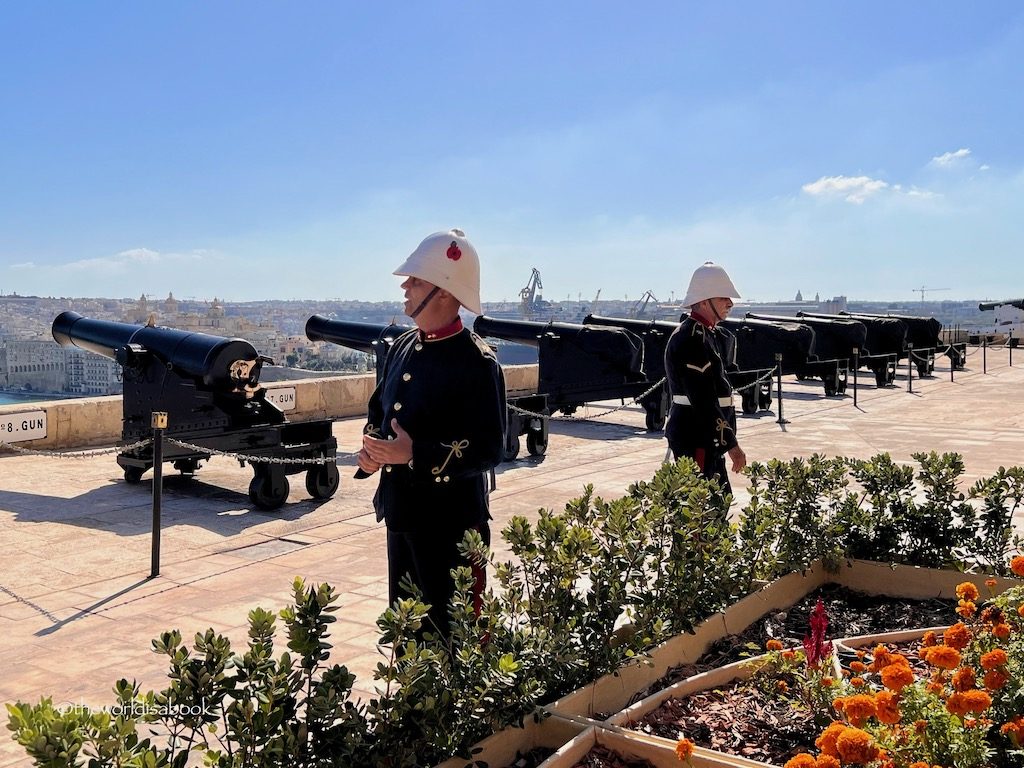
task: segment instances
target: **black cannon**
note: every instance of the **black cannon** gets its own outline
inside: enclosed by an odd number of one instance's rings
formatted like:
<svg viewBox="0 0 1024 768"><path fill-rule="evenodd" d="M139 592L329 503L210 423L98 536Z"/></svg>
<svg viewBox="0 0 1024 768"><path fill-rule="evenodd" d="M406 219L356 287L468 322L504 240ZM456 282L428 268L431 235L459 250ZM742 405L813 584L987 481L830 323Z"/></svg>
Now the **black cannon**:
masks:
<svg viewBox="0 0 1024 768"><path fill-rule="evenodd" d="M411 330L410 326L391 324L387 325L362 322L333 320L319 315L313 315L307 321L305 327L306 336L313 341L325 341L366 353L375 355L376 372L378 381L382 374L387 353L396 338Z"/></svg>
<svg viewBox="0 0 1024 768"><path fill-rule="evenodd" d="M334 460L337 448L330 420L290 423L275 405L267 400L258 379L264 359L248 341L149 325L145 326L86 318L68 310L53 320L52 335L60 346L73 345L117 361L122 366L123 394L122 442L129 445L152 437L152 412L168 413L167 437L190 445L186 447L169 440L162 457L184 475L191 475L215 452L225 451L249 456L255 474L248 489L252 502L263 510L281 507L289 493L288 475L306 470L306 489L314 498L325 499L335 494L340 478ZM136 484L153 464L152 444L125 449L116 457L127 482ZM309 460L301 463L274 463L274 459Z"/></svg>
<svg viewBox="0 0 1024 768"><path fill-rule="evenodd" d="M779 322L746 318L727 318L718 324L731 335L733 342L725 352L728 377L734 388L740 392L743 413L752 414L759 409L770 409L772 396L772 372L779 364L775 355L781 355L781 374L786 375L803 371L813 358L815 332L807 326L793 322Z"/></svg>
<svg viewBox="0 0 1024 768"><path fill-rule="evenodd" d="M808 317L795 317L752 313L748 313L746 317L780 322L796 322L809 326L815 333L815 342L812 356L803 367L795 372L798 380L817 375L823 380L826 397L845 393L850 360L853 348L864 349L867 331L863 323L852 319L831 320Z"/></svg>
<svg viewBox="0 0 1024 768"><path fill-rule="evenodd" d="M935 355L940 350L950 358L952 366L956 369L962 369L966 359L966 345L944 344L941 339L942 324L934 318L909 316L894 314L880 314L844 311L840 314L856 319L873 318L885 318L896 319L904 323L907 329L906 344L900 356L906 358L911 355L920 376L926 376L934 373Z"/></svg>
<svg viewBox="0 0 1024 768"><path fill-rule="evenodd" d="M630 331L639 337L643 343L644 370L649 384L653 385L665 378L664 356L668 340L678 323L666 321L617 318L588 314L583 321L584 325L620 328ZM670 397L667 385L664 384L639 400L645 411L646 428L651 431L658 431L663 429L669 406Z"/></svg>
<svg viewBox="0 0 1024 768"><path fill-rule="evenodd" d="M474 321L474 329L479 335L538 347L538 392L547 396L550 409L572 414L580 405L595 401L637 397L650 388L649 378L644 369L644 347L642 339L626 329L565 323L499 319L480 315Z"/></svg>
<svg viewBox="0 0 1024 768"><path fill-rule="evenodd" d="M396 339L405 333L414 330L412 326L379 324L342 320L334 320L313 314L306 322L305 331L308 338L314 341L325 341L375 355L377 381L381 378L387 353ZM545 454L548 441L547 398L540 393L507 393L507 414L504 459L510 461L515 459L521 448L520 436L525 435L528 453L537 456Z"/></svg>
<svg viewBox="0 0 1024 768"><path fill-rule="evenodd" d="M896 367L901 355L905 356L906 347L907 325L902 320L893 317L858 315L854 318L864 324L866 331L865 347L859 352L859 363L873 372L878 387L892 385L895 379ZM812 318L836 320L847 320L854 316L800 311L796 314L800 318Z"/></svg>

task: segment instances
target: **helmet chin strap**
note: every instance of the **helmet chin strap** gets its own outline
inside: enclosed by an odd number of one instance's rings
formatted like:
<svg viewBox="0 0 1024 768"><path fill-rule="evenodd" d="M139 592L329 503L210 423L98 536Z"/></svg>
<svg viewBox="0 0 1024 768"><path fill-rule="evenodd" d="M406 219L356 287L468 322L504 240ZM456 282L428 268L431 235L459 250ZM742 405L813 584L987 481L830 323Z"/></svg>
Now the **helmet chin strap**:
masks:
<svg viewBox="0 0 1024 768"><path fill-rule="evenodd" d="M415 320L418 315L425 309L428 304L436 295L441 289L435 285L432 289L422 301L409 315L410 318Z"/></svg>
<svg viewBox="0 0 1024 768"><path fill-rule="evenodd" d="M711 308L712 312L716 318L717 322L721 322L725 319L718 311L714 303L710 300L708 300L708 303Z"/></svg>

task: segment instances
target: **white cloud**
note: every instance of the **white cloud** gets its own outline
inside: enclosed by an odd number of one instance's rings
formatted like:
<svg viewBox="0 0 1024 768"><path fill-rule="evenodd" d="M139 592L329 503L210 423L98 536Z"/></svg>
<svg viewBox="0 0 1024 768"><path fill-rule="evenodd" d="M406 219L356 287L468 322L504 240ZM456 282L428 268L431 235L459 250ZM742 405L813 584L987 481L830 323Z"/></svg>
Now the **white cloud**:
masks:
<svg viewBox="0 0 1024 768"><path fill-rule="evenodd" d="M979 169L979 170L984 171L990 170L990 166L987 164L982 164Z"/></svg>
<svg viewBox="0 0 1024 768"><path fill-rule="evenodd" d="M841 197L846 201L858 205L862 204L870 197L888 188L887 182L865 176L850 177L841 175L822 177L814 182L803 185L801 190L806 194L817 197Z"/></svg>
<svg viewBox="0 0 1024 768"><path fill-rule="evenodd" d="M958 161L963 159L971 155L971 150L968 148L961 148L953 152L947 152L941 155L932 158L929 164L940 167L950 167Z"/></svg>
<svg viewBox="0 0 1024 768"><path fill-rule="evenodd" d="M16 270L30 270L36 268L36 264L30 261L28 262L16 263L11 265L9 269Z"/></svg>
<svg viewBox="0 0 1024 768"><path fill-rule="evenodd" d="M160 264L169 264L195 261L209 255L203 251L195 251L188 253L162 253L146 248L134 248L111 255L77 260L62 265L58 268L64 269L122 273L145 266L154 266Z"/></svg>

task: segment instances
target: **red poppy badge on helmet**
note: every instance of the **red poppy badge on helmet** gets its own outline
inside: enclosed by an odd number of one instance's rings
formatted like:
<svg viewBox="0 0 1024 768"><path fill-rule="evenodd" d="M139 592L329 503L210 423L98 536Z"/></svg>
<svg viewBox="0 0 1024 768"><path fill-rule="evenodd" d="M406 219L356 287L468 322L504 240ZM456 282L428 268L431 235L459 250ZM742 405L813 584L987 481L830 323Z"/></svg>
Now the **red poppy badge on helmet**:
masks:
<svg viewBox="0 0 1024 768"><path fill-rule="evenodd" d="M447 250L446 253L447 258L454 261L458 261L461 257L462 253L460 249L457 244L457 242L453 240Z"/></svg>

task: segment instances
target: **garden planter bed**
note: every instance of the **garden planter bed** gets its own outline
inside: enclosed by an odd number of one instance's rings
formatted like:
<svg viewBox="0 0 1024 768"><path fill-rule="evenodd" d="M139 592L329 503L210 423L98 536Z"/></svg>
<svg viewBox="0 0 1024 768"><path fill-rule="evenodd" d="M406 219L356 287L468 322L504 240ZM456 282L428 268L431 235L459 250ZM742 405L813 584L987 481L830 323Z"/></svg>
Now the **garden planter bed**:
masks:
<svg viewBox="0 0 1024 768"><path fill-rule="evenodd" d="M526 753L546 751L547 754L570 741L585 730L586 726L572 721L554 717L547 717L537 720L527 715L522 728L507 728L488 737L473 747L473 754L469 760L462 758L450 758L434 768L464 768L468 765L475 765L475 761L480 761L494 767L505 766L512 768L533 768L539 761L526 762L520 766L516 764L517 758Z"/></svg>
<svg viewBox="0 0 1024 768"><path fill-rule="evenodd" d="M598 722L654 690L660 689L692 674L722 665L752 652L743 646L748 640L727 640L706 658L702 659L714 645L726 638L744 633L760 619L788 609L810 593L828 584L844 587L863 593L924 601L955 600L955 585L970 579L980 582L982 577L951 571L853 560L845 562L836 573L829 573L819 561L802 573L790 574L767 585L698 625L693 633L684 633L672 638L651 651L648 663L630 664L546 706L547 711L566 716L582 716ZM895 628L876 624L873 628L865 618L841 631L831 626L829 634L834 637ZM948 623L950 614L936 606L936 619L924 621L927 625ZM750 641L761 649L769 637L755 629ZM994 592L999 592L1019 582L999 577ZM799 636L806 630L806 613ZM699 661L701 666L686 667Z"/></svg>

